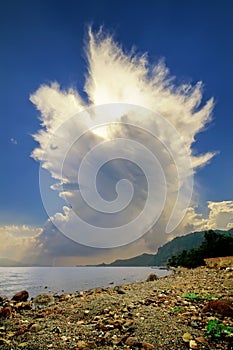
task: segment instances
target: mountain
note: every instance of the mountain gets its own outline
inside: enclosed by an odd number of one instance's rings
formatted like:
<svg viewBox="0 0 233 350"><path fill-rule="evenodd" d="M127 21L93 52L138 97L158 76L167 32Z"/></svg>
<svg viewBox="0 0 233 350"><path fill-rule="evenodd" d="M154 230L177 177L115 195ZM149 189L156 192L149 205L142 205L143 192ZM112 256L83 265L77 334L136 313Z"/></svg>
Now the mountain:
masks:
<svg viewBox="0 0 233 350"><path fill-rule="evenodd" d="M155 256L156 255L151 254L147 254L145 253L143 254L132 258L126 259L119 259L108 265L104 264L106 266L153 266L153 260Z"/></svg>
<svg viewBox="0 0 233 350"><path fill-rule="evenodd" d="M117 260L106 266L157 266L166 265L169 258L180 253L184 250L189 250L200 246L204 239L204 235L205 231L198 232L194 232L183 236L176 237L172 240L166 243L166 244L159 248L157 254L143 254L129 259L121 260ZM216 230L214 231L221 234L227 232L233 235L233 229L228 230L230 231Z"/></svg>

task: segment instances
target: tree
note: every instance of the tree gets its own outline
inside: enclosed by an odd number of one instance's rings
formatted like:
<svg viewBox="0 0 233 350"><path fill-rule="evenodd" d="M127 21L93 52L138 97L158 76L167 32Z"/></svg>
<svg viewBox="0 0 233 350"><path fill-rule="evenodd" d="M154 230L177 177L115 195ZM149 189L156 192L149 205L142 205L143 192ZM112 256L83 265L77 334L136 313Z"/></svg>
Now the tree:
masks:
<svg viewBox="0 0 233 350"><path fill-rule="evenodd" d="M184 250L179 254L173 257L168 260L168 265L173 267L181 266L191 268L204 265L205 264L204 259L207 258L230 256L233 255L233 237L229 233L223 234L219 234L213 230L205 231L204 240L198 248L194 248L188 251Z"/></svg>

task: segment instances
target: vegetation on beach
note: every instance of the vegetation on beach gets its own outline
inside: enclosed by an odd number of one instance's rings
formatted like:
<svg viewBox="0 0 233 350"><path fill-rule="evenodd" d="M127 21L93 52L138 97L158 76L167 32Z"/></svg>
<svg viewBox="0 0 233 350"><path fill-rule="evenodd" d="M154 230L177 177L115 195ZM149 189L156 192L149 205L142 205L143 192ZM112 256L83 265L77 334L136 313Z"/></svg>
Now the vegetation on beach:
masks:
<svg viewBox="0 0 233 350"><path fill-rule="evenodd" d="M211 337L212 338L216 339L220 339L227 335L229 336L233 336L233 327L227 326L221 323L219 323L221 322L217 319L208 321L206 327L206 335Z"/></svg>

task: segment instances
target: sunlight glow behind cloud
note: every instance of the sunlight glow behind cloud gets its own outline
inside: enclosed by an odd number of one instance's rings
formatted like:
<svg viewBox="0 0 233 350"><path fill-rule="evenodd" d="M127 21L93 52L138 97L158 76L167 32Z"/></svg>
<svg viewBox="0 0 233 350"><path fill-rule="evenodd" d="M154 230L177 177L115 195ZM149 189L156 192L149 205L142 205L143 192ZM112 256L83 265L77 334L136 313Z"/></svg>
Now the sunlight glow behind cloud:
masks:
<svg viewBox="0 0 233 350"><path fill-rule="evenodd" d="M62 90L57 82L50 85L43 85L29 98L40 112L41 116L41 128L34 137L39 144L32 154L33 158L43 163L43 167L48 170L52 177L56 179L53 188L57 189L61 198L72 196L72 191L60 189L61 181L60 166L62 153L73 135L81 130L90 129L97 123L101 124L105 119L98 115L91 115L86 112L86 117L69 127L59 140L59 134L56 139L57 143L50 146L51 150L43 157L50 141L60 126L74 115L83 111L90 107L113 103L138 105L161 115L175 127L186 146L187 151L192 161L192 167L195 171L198 167L203 166L209 162L215 153L211 152L201 155L193 154L193 147L196 135L210 122L214 103L212 98L203 104L202 99L202 83L198 82L194 85L187 83L177 86L175 78L170 76L169 71L162 59L156 64L150 64L146 54L140 56L132 52L127 53L113 40L112 36L106 35L102 29L97 33L93 33L89 28L89 40L86 47L86 53L88 61L88 72L84 89L88 97L88 102L84 101L76 89ZM83 142L78 151L73 153L74 157L68 160L66 176L66 188L76 183L77 164L93 145L101 139L106 139L123 134L127 137L134 138L132 131L125 128L114 128L102 126L91 133L88 142ZM156 232L163 232L175 202L174 180L177 176L176 170L167 153L161 150L158 155L166 175L168 194L166 205L161 217L156 226ZM177 156L176 160L182 169L186 169L185 159L176 136L160 125L153 118L143 118L135 116L132 121L141 127L146 127L152 130L159 130L160 139L174 151ZM179 235L197 227L203 228L208 226L212 228L214 224L195 213L194 208L189 208L183 221L173 235ZM105 177L99 185L105 196L113 192L112 174L118 178L125 178L124 171L128 172L126 178L131 176L135 170L124 168L119 164L115 164L109 173L105 172ZM164 243L168 238L165 234L159 240L154 231L145 236L145 246L153 247ZM109 116L109 122L124 122L131 119L125 111L117 110ZM70 221L70 208L65 205L61 211L54 212L54 216L59 220ZM141 210L140 204L144 194L144 186L139 192L130 215L134 215ZM143 134L136 137L149 147L150 143ZM215 207L209 203L210 212L216 217L217 213ZM183 179L187 178L192 170L191 167L186 173L182 174ZM97 218L88 214L93 222ZM225 201L222 206L230 207ZM223 212L218 205L219 215Z"/></svg>

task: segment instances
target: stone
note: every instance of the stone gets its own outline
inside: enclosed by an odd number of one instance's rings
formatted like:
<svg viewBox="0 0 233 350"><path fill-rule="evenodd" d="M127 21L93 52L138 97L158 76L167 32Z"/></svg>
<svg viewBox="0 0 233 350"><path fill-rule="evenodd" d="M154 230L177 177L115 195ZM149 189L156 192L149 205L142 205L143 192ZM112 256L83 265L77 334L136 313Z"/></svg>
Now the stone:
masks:
<svg viewBox="0 0 233 350"><path fill-rule="evenodd" d="M29 330L32 332L39 332L37 331L41 330L41 326L37 323L33 323L35 324L32 324Z"/></svg>
<svg viewBox="0 0 233 350"><path fill-rule="evenodd" d="M189 344L189 348L192 349L198 349L198 345L195 340L190 340Z"/></svg>
<svg viewBox="0 0 233 350"><path fill-rule="evenodd" d="M0 319L7 319L12 317L12 310L11 306L9 306L2 308L0 311Z"/></svg>
<svg viewBox="0 0 233 350"><path fill-rule="evenodd" d="M116 286L114 287L114 291L115 291L119 294L126 294L126 293L123 289L118 286Z"/></svg>
<svg viewBox="0 0 233 350"><path fill-rule="evenodd" d="M23 342L16 345L21 348L26 348L24 347L28 346L28 342Z"/></svg>
<svg viewBox="0 0 233 350"><path fill-rule="evenodd" d="M202 344L206 344L207 342L205 338L206 337L201 336L196 338L195 337L195 341Z"/></svg>
<svg viewBox="0 0 233 350"><path fill-rule="evenodd" d="M11 343L11 341L3 338L1 336L0 338L0 344L5 344L10 345Z"/></svg>
<svg viewBox="0 0 233 350"><path fill-rule="evenodd" d="M53 333L57 334L61 334L61 332L62 332L60 327L58 326L57 326L52 330L53 332Z"/></svg>
<svg viewBox="0 0 233 350"><path fill-rule="evenodd" d="M12 298L12 300L19 302L25 302L27 301L29 297L29 293L25 290L24 290L22 291L21 291L15 294Z"/></svg>
<svg viewBox="0 0 233 350"><path fill-rule="evenodd" d="M78 349L82 350L86 350L89 349L88 344L84 341L79 341L77 344L76 349L78 350Z"/></svg>
<svg viewBox="0 0 233 350"><path fill-rule="evenodd" d="M66 301L70 299L71 298L70 294L63 294L59 296L59 301Z"/></svg>
<svg viewBox="0 0 233 350"><path fill-rule="evenodd" d="M154 345L146 342L142 342L142 349L147 350L149 350L154 349Z"/></svg>
<svg viewBox="0 0 233 350"><path fill-rule="evenodd" d="M191 334L189 333L184 333L182 337L183 341L187 343L189 343L192 338L193 338Z"/></svg>
<svg viewBox="0 0 233 350"><path fill-rule="evenodd" d="M125 342L125 346L126 345L130 347L134 346L138 346L139 344L139 342L137 338L135 337L128 337Z"/></svg>
<svg viewBox="0 0 233 350"><path fill-rule="evenodd" d="M55 303L55 299L54 298L51 294L41 293L33 299L33 304L34 308L42 308L47 307L54 304Z"/></svg>
<svg viewBox="0 0 233 350"><path fill-rule="evenodd" d="M226 300L210 300L205 306L202 311L203 313L210 312L222 315L222 316L233 317L233 308L230 302Z"/></svg>
<svg viewBox="0 0 233 350"><path fill-rule="evenodd" d="M15 305L15 309L20 310L31 310L32 307L31 302L19 302Z"/></svg>
<svg viewBox="0 0 233 350"><path fill-rule="evenodd" d="M154 281L158 279L157 275L153 273L149 274L146 280L146 282Z"/></svg>
<svg viewBox="0 0 233 350"><path fill-rule="evenodd" d="M8 303L8 298L4 295L0 295L0 305L4 305L4 304Z"/></svg>

